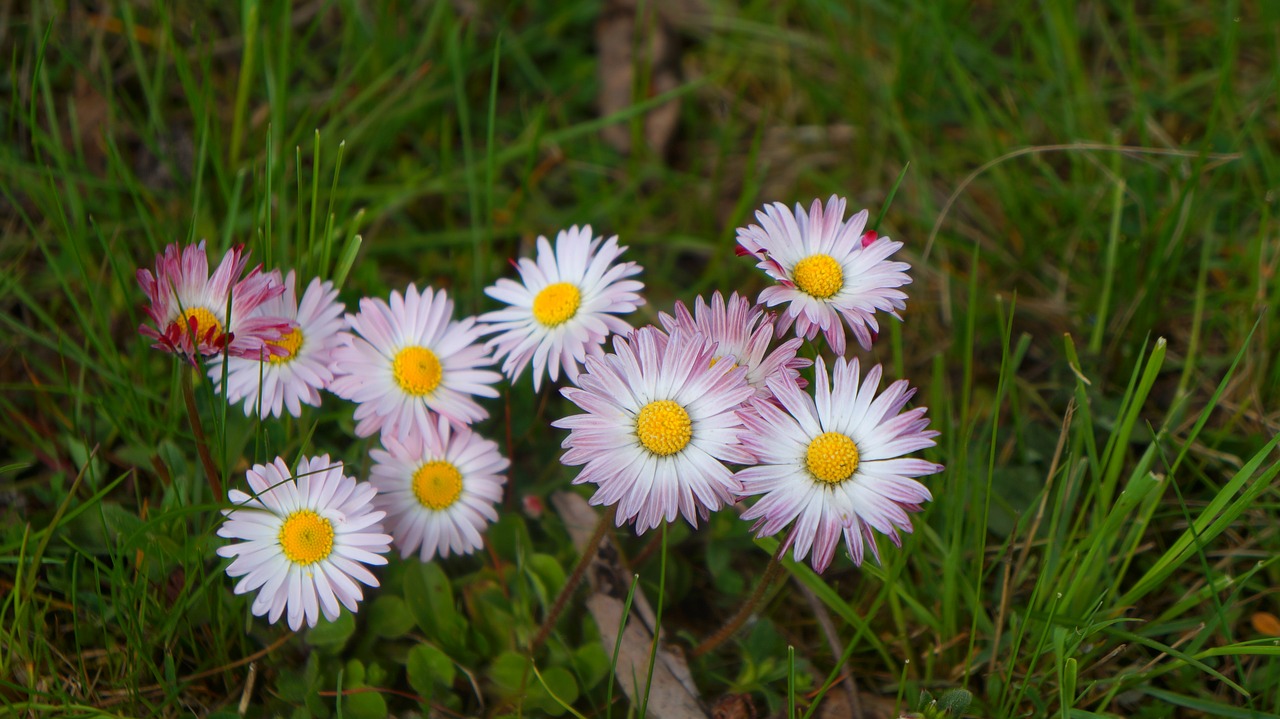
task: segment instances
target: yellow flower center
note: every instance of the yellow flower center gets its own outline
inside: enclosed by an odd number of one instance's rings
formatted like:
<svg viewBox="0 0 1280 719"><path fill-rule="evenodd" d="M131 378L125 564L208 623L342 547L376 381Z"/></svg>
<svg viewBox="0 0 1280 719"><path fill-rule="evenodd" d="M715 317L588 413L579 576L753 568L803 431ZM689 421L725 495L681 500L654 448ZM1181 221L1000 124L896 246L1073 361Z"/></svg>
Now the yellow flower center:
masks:
<svg viewBox="0 0 1280 719"><path fill-rule="evenodd" d="M280 530L278 540L285 556L295 564L309 565L327 558L332 552L335 533L331 522L310 509L293 512L287 517Z"/></svg>
<svg viewBox="0 0 1280 719"><path fill-rule="evenodd" d="M454 504L460 496L463 486L461 473L452 463L440 460L425 463L414 473L412 487L415 496L424 507L435 510L443 510Z"/></svg>
<svg viewBox="0 0 1280 719"><path fill-rule="evenodd" d="M819 299L828 299L843 288L843 272L840 264L831 256L824 254L815 254L805 258L796 264L793 271L794 281L801 290Z"/></svg>
<svg viewBox="0 0 1280 719"><path fill-rule="evenodd" d="M532 309L534 318L540 323L548 327L555 327L567 321L575 316L580 306L581 296L579 289L573 284L566 282L560 282L549 285L540 291L534 299Z"/></svg>
<svg viewBox="0 0 1280 719"><path fill-rule="evenodd" d="M195 334L197 341L203 341L206 337L218 338L222 333L222 326L211 311L201 306L184 310L177 320L183 330L184 334L189 331L191 320L195 318L196 326Z"/></svg>
<svg viewBox="0 0 1280 719"><path fill-rule="evenodd" d="M273 364L290 362L297 354L303 342L303 336L300 328L296 328L276 340L268 340L267 344L284 348L288 354L279 356L273 355L268 355L268 361Z"/></svg>
<svg viewBox="0 0 1280 719"><path fill-rule="evenodd" d="M439 385L442 379L442 366L436 354L425 347L412 346L402 349L396 356L393 363L393 375L400 388L409 394L419 396L426 395L434 391Z"/></svg>
<svg viewBox="0 0 1280 719"><path fill-rule="evenodd" d="M658 400L645 405L638 414L636 422L636 432L641 444L655 454L661 456L668 456L680 451L690 442L692 435L692 423L687 411L673 400Z"/></svg>
<svg viewBox="0 0 1280 719"><path fill-rule="evenodd" d="M806 466L815 479L834 485L840 484L854 475L859 463L859 451L853 440L843 433L835 432L826 432L813 439L808 446L806 454Z"/></svg>

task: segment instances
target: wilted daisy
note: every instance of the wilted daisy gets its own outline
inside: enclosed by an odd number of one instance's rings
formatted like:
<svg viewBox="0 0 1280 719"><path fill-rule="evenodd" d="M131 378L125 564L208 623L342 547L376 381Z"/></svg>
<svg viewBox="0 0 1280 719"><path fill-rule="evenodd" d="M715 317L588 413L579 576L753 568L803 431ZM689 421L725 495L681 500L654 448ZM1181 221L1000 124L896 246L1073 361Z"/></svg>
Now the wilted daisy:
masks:
<svg viewBox="0 0 1280 719"><path fill-rule="evenodd" d="M769 347L774 335L774 320L758 305L754 305L734 292L726 302L720 292L715 291L709 304L700 296L696 298L693 314L682 302L677 302L674 316L660 312L659 320L668 332L681 331L703 335L717 344L717 361L726 359L734 364L747 367L747 381L754 389L757 397L764 398L771 396L764 383L768 377L778 374L794 381L799 377L799 370L812 364L810 360L796 356L803 340L794 338L780 344L771 351Z"/></svg>
<svg viewBox="0 0 1280 719"><path fill-rule="evenodd" d="M249 256L240 245L229 250L210 277L204 240L182 248L176 243L168 245L162 254L157 256L154 274L148 269L138 269L135 276L149 303L145 310L155 326L144 324L139 327L140 333L155 340L153 347L184 356L194 364L196 354L208 356L225 351L229 356L258 358L263 355L284 355L282 346L268 344L293 329L289 319L254 312L266 300L279 296L285 290L276 277L262 273L259 265L242 278Z"/></svg>
<svg viewBox="0 0 1280 719"><path fill-rule="evenodd" d="M869 349L875 332L880 330L874 313L880 310L896 317L905 306L906 294L897 288L910 283L907 263L887 261L888 257L902 247L902 243L880 237L864 245L862 238L868 215L865 209L844 222L845 200L833 195L825 207L816 199L807 214L798 203L794 213L781 203L769 204L755 214L761 224L738 229L737 238L743 250L759 259L758 266L779 283L762 291L758 301L769 306L790 303L776 323L779 337L795 322L797 336L812 340L821 329L833 353L844 354L846 322L863 349Z"/></svg>
<svg viewBox="0 0 1280 719"><path fill-rule="evenodd" d="M289 628L296 630L304 623L314 627L321 612L331 621L339 617L339 603L354 612L364 593L356 581L372 587L380 586L378 580L364 565L384 565L391 540L378 523L385 513L373 509L374 486L343 475L343 463L331 461L328 455L299 459L296 476L281 457L270 464L253 466L246 475L252 494L232 489L228 496L235 508L222 510L227 519L217 531L218 536L245 541L218 548L219 556L236 559L225 570L232 577L242 577L234 589L236 595L259 590L250 610L274 623L287 608Z"/></svg>
<svg viewBox="0 0 1280 719"><path fill-rule="evenodd" d="M741 413L747 429L741 436L744 446L756 455L759 464L737 472L745 496L761 495L759 500L741 516L756 520L757 536L773 535L794 521L796 526L789 538L795 560L801 560L812 551L812 566L821 573L828 566L842 535L855 564L862 563L865 543L879 560L873 529L887 535L896 545L900 543L898 531L911 532L910 512L919 511L921 503L931 499L930 491L914 478L942 471L942 465L902 455L934 445L937 432L928 430L924 407L901 412L915 391L901 379L876 396L882 373L879 365L869 371L859 387L859 361L836 358L831 379L821 357L815 365L816 391L812 398L792 382L774 378L767 383L781 405L753 399L754 412Z"/></svg>
<svg viewBox="0 0 1280 719"><path fill-rule="evenodd" d="M302 404L320 406L320 392L334 379L329 366L332 352L342 341L344 305L337 300L338 293L331 282L313 278L299 302L296 292L296 275L291 269L283 281L285 292L278 297L267 301L256 309L256 314L282 317L294 321L294 328L278 340L269 340L267 344L285 350L281 355L266 355L265 360L233 357L227 359L227 400L233 404L243 401L246 417L260 407L260 417L280 416L285 408L294 417L300 416ZM209 375L219 389L223 372L222 361L217 361L209 368Z"/></svg>
<svg viewBox="0 0 1280 719"><path fill-rule="evenodd" d="M359 314L346 316L349 328L360 336L346 338L346 342L334 350L332 367L335 377L329 388L334 394L360 404L355 413L357 436L368 436L380 430L399 436L412 432L426 432L433 421L432 411L461 426L489 416L471 396L496 397L498 392L490 386L501 379L500 373L476 368L493 363L485 348L476 343L481 334L472 317L457 322L452 319L453 305L444 292L428 288L421 293L411 284L403 296L397 291L392 291L389 304L378 297L361 299Z"/></svg>
<svg viewBox="0 0 1280 719"><path fill-rule="evenodd" d="M714 509L733 503L742 488L722 462L745 464L755 460L736 439L743 422L733 410L753 394L744 368L717 361L717 346L701 336L677 332L669 337L650 325L625 338L615 335L612 354L586 358L586 371L578 376L577 386L561 389L564 396L587 412L551 422L553 426L571 430L563 445L568 450L560 461L569 466L584 465L574 484L591 482L599 486L590 501L594 505L617 505L617 525L634 519L638 534L681 515L694 526Z"/></svg>
<svg viewBox="0 0 1280 719"><path fill-rule="evenodd" d="M501 500L508 460L500 454L496 443L476 435L468 427L452 428L447 420L440 418L427 426L427 431L410 433L400 441L389 435L382 436L386 450L374 449L370 453L374 461L370 481L378 490L374 505L386 512L388 526L403 557L419 552L422 562L438 556L469 553L482 546L481 535L487 524L498 519L494 505Z"/></svg>
<svg viewBox="0 0 1280 719"><path fill-rule="evenodd" d="M557 233L554 249L545 237L538 236L536 261L521 257L516 266L523 284L503 278L484 292L511 307L481 315L480 322L487 324L484 334L499 333L486 343L495 350L495 360L506 357L501 370L514 382L532 359L534 391L538 391L545 367L552 382L557 381L561 367L572 382L588 354L602 355L600 347L610 333L628 333L632 328L616 315L631 313L645 301L637 294L644 287L640 281L624 279L642 271L636 262L614 263L627 248L619 246L616 235L607 239L593 237L590 225Z"/></svg>

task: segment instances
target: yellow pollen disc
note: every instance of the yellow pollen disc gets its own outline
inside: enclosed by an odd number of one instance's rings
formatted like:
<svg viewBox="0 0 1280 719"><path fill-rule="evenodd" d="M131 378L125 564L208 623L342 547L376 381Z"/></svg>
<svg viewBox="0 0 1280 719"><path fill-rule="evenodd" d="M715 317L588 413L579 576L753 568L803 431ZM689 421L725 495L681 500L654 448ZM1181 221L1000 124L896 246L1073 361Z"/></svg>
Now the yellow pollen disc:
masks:
<svg viewBox="0 0 1280 719"><path fill-rule="evenodd" d="M687 411L673 400L658 400L645 405L638 414L636 422L636 432L641 444L655 454L661 456L668 456L680 451L688 444L692 436L692 423Z"/></svg>
<svg viewBox="0 0 1280 719"><path fill-rule="evenodd" d="M843 272L840 264L831 256L824 254L815 254L805 258L796 264L793 271L794 283L803 291L819 299L828 299L843 288Z"/></svg>
<svg viewBox="0 0 1280 719"><path fill-rule="evenodd" d="M278 540L285 556L295 564L309 565L327 558L332 552L335 533L331 522L311 510L300 510L288 515L280 530Z"/></svg>
<svg viewBox="0 0 1280 719"><path fill-rule="evenodd" d="M281 356L269 355L267 360L271 363L285 363L291 361L297 354L303 342L303 336L299 327L281 337L279 340L268 340L267 344L284 348L287 354Z"/></svg>
<svg viewBox="0 0 1280 719"><path fill-rule="evenodd" d="M810 473L818 480L833 485L840 484L854 475L859 463L859 451L853 440L843 433L827 432L813 439L809 444L806 454L806 465Z"/></svg>
<svg viewBox="0 0 1280 719"><path fill-rule="evenodd" d="M463 486L461 473L453 464L446 461L438 460L423 464L414 474L412 487L415 497L424 507L435 510L443 510L454 504L461 495Z"/></svg>
<svg viewBox="0 0 1280 719"><path fill-rule="evenodd" d="M442 366L435 353L425 347L411 346L403 349L396 355L393 364L393 373L398 386L408 394L420 396L429 394L438 387L442 379Z"/></svg>
<svg viewBox="0 0 1280 719"><path fill-rule="evenodd" d="M540 323L548 327L555 327L573 318L576 314L580 306L581 296L579 289L573 284L565 282L560 282L549 285L540 291L534 298L532 310L534 318Z"/></svg>
<svg viewBox="0 0 1280 719"><path fill-rule="evenodd" d="M210 310L202 307L188 308L178 317L177 321L183 329L184 334L187 332L192 318L196 319L196 337L198 341L210 337L216 338L222 334L222 326Z"/></svg>

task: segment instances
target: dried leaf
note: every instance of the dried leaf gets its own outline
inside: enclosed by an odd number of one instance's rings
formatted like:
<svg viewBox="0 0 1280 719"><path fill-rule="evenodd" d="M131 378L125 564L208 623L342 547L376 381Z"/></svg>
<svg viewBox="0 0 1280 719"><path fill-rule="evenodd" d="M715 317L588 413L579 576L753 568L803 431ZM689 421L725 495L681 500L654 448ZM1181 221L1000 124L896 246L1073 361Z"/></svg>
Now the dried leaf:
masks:
<svg viewBox="0 0 1280 719"><path fill-rule="evenodd" d="M1280 620L1274 614L1267 612L1256 612L1251 617L1251 623L1254 629L1261 634L1276 637L1280 637Z"/></svg>
<svg viewBox="0 0 1280 719"><path fill-rule="evenodd" d="M741 693L731 693L723 696L712 705L711 712L711 719L757 719L758 715L754 705L749 694Z"/></svg>
<svg viewBox="0 0 1280 719"><path fill-rule="evenodd" d="M586 573L593 592L586 604L598 626L604 650L612 655L620 629L623 636L616 667L616 676L624 692L633 703L638 705L645 689L655 617L650 604L640 590L636 590L630 613L624 620L623 610L633 575L623 564L616 548L607 536L594 549L586 546L600 517L581 496L561 491L551 497L551 502L562 518L579 552L593 551L594 555ZM647 716L668 719L707 719L697 698L697 690L688 667L681 655L665 646L659 629L659 642L648 699Z"/></svg>
<svg viewBox="0 0 1280 719"><path fill-rule="evenodd" d="M598 101L601 114L607 116L625 109L641 98L635 97L637 68L644 73L647 96L652 97L676 88L680 84L678 39L669 13L663 12L659 1L637 4L636 0L608 0L597 24L598 72L600 87ZM680 100L673 100L647 112L644 118L644 139L649 148L660 155L666 155L674 136L680 108ZM603 138L619 152L631 152L631 133L628 123L610 125L602 130Z"/></svg>
<svg viewBox="0 0 1280 719"><path fill-rule="evenodd" d="M855 712L855 705L842 685L831 688L823 698L816 715L820 719L896 719L899 715L896 711L896 703L894 699L860 693L856 705L859 710Z"/></svg>

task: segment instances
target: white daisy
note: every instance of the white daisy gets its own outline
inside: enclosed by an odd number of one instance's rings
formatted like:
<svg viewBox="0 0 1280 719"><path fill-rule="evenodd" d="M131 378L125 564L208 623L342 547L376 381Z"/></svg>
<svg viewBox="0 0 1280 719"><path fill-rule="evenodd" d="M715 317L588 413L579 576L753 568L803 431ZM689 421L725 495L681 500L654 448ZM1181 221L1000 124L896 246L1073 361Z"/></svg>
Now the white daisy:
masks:
<svg viewBox="0 0 1280 719"><path fill-rule="evenodd" d="M753 411L741 412L747 430L740 435L744 446L756 455L759 464L737 472L745 496L761 495L759 500L741 516L756 520L757 536L773 535L795 520L795 528L788 539L797 562L812 552L812 566L820 573L829 565L842 534L855 564L862 563L864 540L878 561L879 556L872 529L887 535L897 545L901 542L897 531L912 532L909 512L919 511L921 503L931 499L930 491L914 478L942 471L943 465L902 455L935 445L936 431L927 430L926 408L901 411L915 392L904 379L893 383L877 397L881 366L870 370L859 388L859 361L836 358L831 378L821 357L815 365L816 391L812 398L793 383L777 377L767 382L779 403L752 400Z"/></svg>
<svg viewBox="0 0 1280 719"><path fill-rule="evenodd" d="M763 399L772 396L764 384L768 377L778 374L797 382L799 370L812 364L811 360L795 356L803 341L798 338L790 339L769 351L774 334L774 320L771 313L767 314L760 305L754 305L734 291L727 302L717 290L708 304L701 296L696 298L692 315L683 303L677 302L674 316L660 312L659 320L668 332L682 331L701 334L717 344L717 357L747 367L747 381L755 390L756 396Z"/></svg>
<svg viewBox="0 0 1280 719"><path fill-rule="evenodd" d="M354 613L364 594L356 581L371 587L379 586L378 580L364 565L385 565L391 537L383 533L379 521L385 515L371 504L376 488L343 475L343 465L326 455L299 459L296 477L281 457L267 465L256 465L246 473L252 495L238 490L229 491L229 500L236 507L222 510L227 519L216 533L223 538L246 540L218 548L217 554L235 560L225 569L230 577L242 577L233 591L238 594L259 590L251 608L253 615L265 615L273 624L287 608L289 628L297 631L303 623L314 627L321 612L331 621L339 617L339 603Z"/></svg>
<svg viewBox="0 0 1280 719"><path fill-rule="evenodd" d="M295 328L278 340L270 340L266 343L284 349L285 355L268 355L266 360L232 357L227 359L227 400L233 404L243 401L246 417L260 407L260 417L280 417L285 408L294 417L301 416L301 404L320 406L320 392L333 378L329 366L332 351L343 342L343 319L344 305L337 300L338 293L331 282L313 278L299 302L297 298L295 272L291 269L284 279L285 293L260 305L254 313L281 317L295 322ZM222 361L212 362L208 374L219 391L223 372Z"/></svg>
<svg viewBox="0 0 1280 719"><path fill-rule="evenodd" d="M453 428L445 418L439 418L438 422L429 424L426 432L409 434L401 440L385 434L382 439L386 450L374 449L370 453L374 461L370 481L378 490L374 505L386 511L395 544L405 558L417 551L424 562L436 556L469 553L483 546L481 535L487 524L499 518L494 505L501 500L508 460L500 454L496 443L481 437L465 427Z"/></svg>
<svg viewBox="0 0 1280 719"><path fill-rule="evenodd" d="M501 379L500 373L476 368L493 363L486 348L476 343L481 334L474 318L452 321L453 305L444 292L428 288L421 293L411 284L404 296L393 290L389 304L379 298L361 299L359 314L346 316L350 329L359 334L334 350L332 369L335 377L329 388L334 394L359 404L355 412L357 436L366 437L380 430L402 437L411 432L427 432L434 412L461 426L489 416L471 397L498 397L497 391L490 386Z"/></svg>
<svg viewBox="0 0 1280 719"><path fill-rule="evenodd" d="M902 247L902 243L881 237L862 242L868 214L865 209L844 222L845 200L832 195L825 208L815 199L807 215L798 203L794 213L781 203L767 205L755 214L761 224L737 229L737 239L743 250L760 260L757 265L780 284L762 290L758 301L771 307L789 302L776 324L779 337L795 322L797 336L812 340L821 329L832 351L841 356L845 350L845 322L863 349L869 349L879 326L874 313L880 310L900 319L898 311L905 308L906 293L896 289L911 282L907 263L887 261L888 257Z"/></svg>
<svg viewBox="0 0 1280 719"><path fill-rule="evenodd" d="M614 336L612 354L586 358L586 370L577 379L578 388L563 388L561 394L587 412L551 422L553 426L571 430L563 445L568 450L560 461L569 466L585 465L573 483L595 483L599 488L590 501L595 505L617 505L617 525L634 519L638 534L681 515L694 526L712 511L734 502L741 488L723 462L745 464L755 461L736 438L743 422L733 410L754 393L746 381L746 368L716 361L716 345L701 336L678 332L669 337L650 325L625 338Z"/></svg>
<svg viewBox="0 0 1280 719"><path fill-rule="evenodd" d="M506 357L501 369L514 382L532 359L534 391L539 389L545 366L552 382L557 381L561 367L570 381L576 378L587 354L602 355L601 345L610 333L628 333L632 328L616 315L631 313L645 301L637 294L644 287L640 281L624 279L642 271L635 262L614 263L627 248L619 247L616 235L606 240L593 236L590 225L557 233L554 249L545 237L538 236L536 262L522 257L516 265L523 284L503 278L484 292L511 307L481 315L480 322L487 324L484 334L499 333L486 344L496 349L495 360Z"/></svg>

